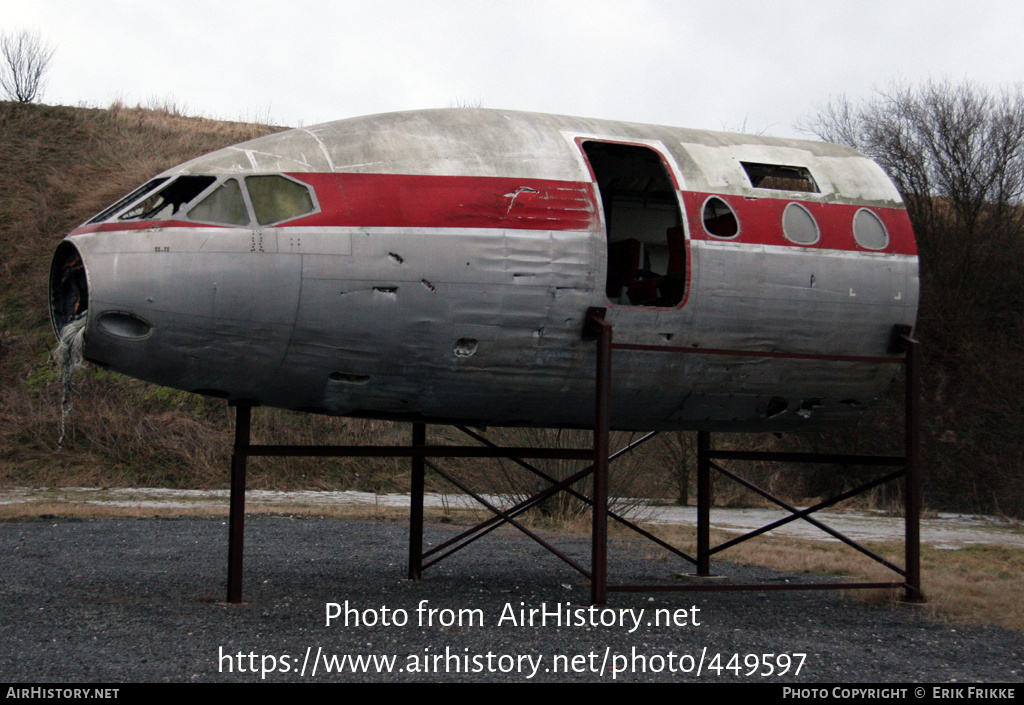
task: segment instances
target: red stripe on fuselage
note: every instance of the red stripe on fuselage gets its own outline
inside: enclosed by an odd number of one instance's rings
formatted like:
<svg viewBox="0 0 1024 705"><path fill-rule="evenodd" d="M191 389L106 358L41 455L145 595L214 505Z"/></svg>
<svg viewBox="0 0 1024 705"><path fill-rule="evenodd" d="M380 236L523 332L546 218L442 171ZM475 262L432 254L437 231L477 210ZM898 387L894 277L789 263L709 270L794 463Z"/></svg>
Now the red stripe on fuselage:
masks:
<svg viewBox="0 0 1024 705"><path fill-rule="evenodd" d="M909 218L903 208L882 208L840 203L824 203L813 200L795 200L776 198L753 198L740 196L683 191L683 197L687 212L692 238L716 242L788 246L797 249L839 250L893 254L916 255L917 251ZM783 213L788 205L796 201L811 213L818 225L820 236L818 242L808 245L796 244L786 238L783 232ZM739 234L733 238L716 238L707 233L703 225L703 210L705 201L711 195L728 203L739 221ZM881 219L889 235L888 246L879 250L869 250L858 245L853 234L854 217L861 208L868 209Z"/></svg>
<svg viewBox="0 0 1024 705"><path fill-rule="evenodd" d="M599 228L599 208L594 183L522 178L341 173L288 173L290 177L314 187L321 211L272 227L492 228L516 230L592 231ZM796 249L853 251L913 255L917 252L908 216L903 208L867 207L883 221L889 234L889 243L883 250L867 250L856 243L853 234L853 218L862 205L823 202L811 199L797 201L814 216L822 236L812 245L796 245L785 238L782 227L783 210L796 199L740 196L684 191L683 197L692 239L726 243L786 246ZM728 239L714 238L704 230L702 216L705 200L713 195L729 203L740 224L739 236ZM71 233L75 235L99 231L180 228L235 227L180 220L162 221L119 221L83 226Z"/></svg>
<svg viewBox="0 0 1024 705"><path fill-rule="evenodd" d="M342 173L338 174L293 173L288 175L315 187L322 212L288 224L314 226L501 228L528 230L588 231L596 228L598 222L596 201L591 183L553 180L483 177L402 175Z"/></svg>

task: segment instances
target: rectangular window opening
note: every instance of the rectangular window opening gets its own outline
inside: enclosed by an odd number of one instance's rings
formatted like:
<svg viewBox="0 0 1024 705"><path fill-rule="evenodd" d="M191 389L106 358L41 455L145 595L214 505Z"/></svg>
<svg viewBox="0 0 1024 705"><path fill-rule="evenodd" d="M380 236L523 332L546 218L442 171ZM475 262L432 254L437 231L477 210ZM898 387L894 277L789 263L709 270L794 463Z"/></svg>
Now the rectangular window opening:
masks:
<svg viewBox="0 0 1024 705"><path fill-rule="evenodd" d="M796 166L743 162L741 163L753 188L759 188L814 193L820 193L817 185L807 168Z"/></svg>

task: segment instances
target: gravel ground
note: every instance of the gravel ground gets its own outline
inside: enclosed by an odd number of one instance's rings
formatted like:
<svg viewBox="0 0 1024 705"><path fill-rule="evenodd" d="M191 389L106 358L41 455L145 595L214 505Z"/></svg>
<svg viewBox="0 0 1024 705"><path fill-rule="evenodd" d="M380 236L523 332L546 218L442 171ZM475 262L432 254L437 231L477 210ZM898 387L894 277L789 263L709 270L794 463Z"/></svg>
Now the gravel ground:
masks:
<svg viewBox="0 0 1024 705"><path fill-rule="evenodd" d="M939 622L912 608L870 607L835 591L702 593L611 594L607 612L588 610L589 589L583 578L524 536L498 531L428 571L421 582L404 581L407 546L406 525L385 521L252 516L246 522L245 604L224 605L227 528L224 518L122 519L77 520L47 517L0 523L0 682L449 681L637 681L897 683L975 682L1020 683L1024 674L1024 634L996 628L964 627ZM664 582L685 565L669 562L634 541L616 541L609 561L614 582ZM718 563L713 569L737 582L787 580L796 577ZM573 611L573 623L521 625L520 608ZM326 626L327 604L348 602L354 619L377 621L375 626L344 624L343 616ZM589 550L586 536L553 536L559 546L585 564ZM432 524L426 528L427 544L440 542L458 529ZM393 659L354 665L345 655ZM674 618L671 626L653 622L666 614Z"/></svg>

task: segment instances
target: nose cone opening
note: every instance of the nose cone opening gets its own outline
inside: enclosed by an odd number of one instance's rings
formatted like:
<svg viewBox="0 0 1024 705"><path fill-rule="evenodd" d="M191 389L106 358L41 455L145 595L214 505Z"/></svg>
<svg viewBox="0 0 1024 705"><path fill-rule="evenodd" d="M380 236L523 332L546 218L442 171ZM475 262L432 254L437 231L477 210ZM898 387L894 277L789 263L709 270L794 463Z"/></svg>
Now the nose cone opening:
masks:
<svg viewBox="0 0 1024 705"><path fill-rule="evenodd" d="M50 280L50 318L55 333L59 339L63 329L71 322L84 316L88 307L88 289L86 272L83 260L77 248L70 242L66 240L58 245L51 265Z"/></svg>

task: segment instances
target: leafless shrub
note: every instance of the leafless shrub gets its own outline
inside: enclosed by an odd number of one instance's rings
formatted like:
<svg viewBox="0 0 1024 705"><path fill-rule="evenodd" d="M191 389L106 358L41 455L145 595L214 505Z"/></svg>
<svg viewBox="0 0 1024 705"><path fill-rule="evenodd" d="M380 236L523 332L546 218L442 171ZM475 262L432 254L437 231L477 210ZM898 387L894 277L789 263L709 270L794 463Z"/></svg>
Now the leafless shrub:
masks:
<svg viewBox="0 0 1024 705"><path fill-rule="evenodd" d="M623 455L609 465L609 508L616 513L642 518L651 497L661 497L663 493L661 455L653 452L651 443ZM590 448L593 442L591 432L567 429L510 428L493 430L490 439L504 446L520 446L558 448ZM529 512L543 521L559 524L583 521L591 516L590 504L584 499L593 496L592 478L588 475L571 486L580 496L567 492L559 492L539 502ZM488 483L488 491L504 495L513 505L545 490L553 484L509 460L495 459L496 470L483 480ZM537 460L529 463L559 483L590 465L587 461ZM613 451L627 446L640 435L615 431L610 440Z"/></svg>
<svg viewBox="0 0 1024 705"><path fill-rule="evenodd" d="M674 431L662 433L659 440L662 451L666 457L665 470L667 477L667 483L673 492L675 503L681 506L689 505L691 484L696 474L696 457L697 451L696 434L692 432Z"/></svg>
<svg viewBox="0 0 1024 705"><path fill-rule="evenodd" d="M38 32L23 30L15 33L0 33L0 56L2 60L0 67L0 88L9 100L24 103L33 103L41 96L45 76L55 51L43 41Z"/></svg>

